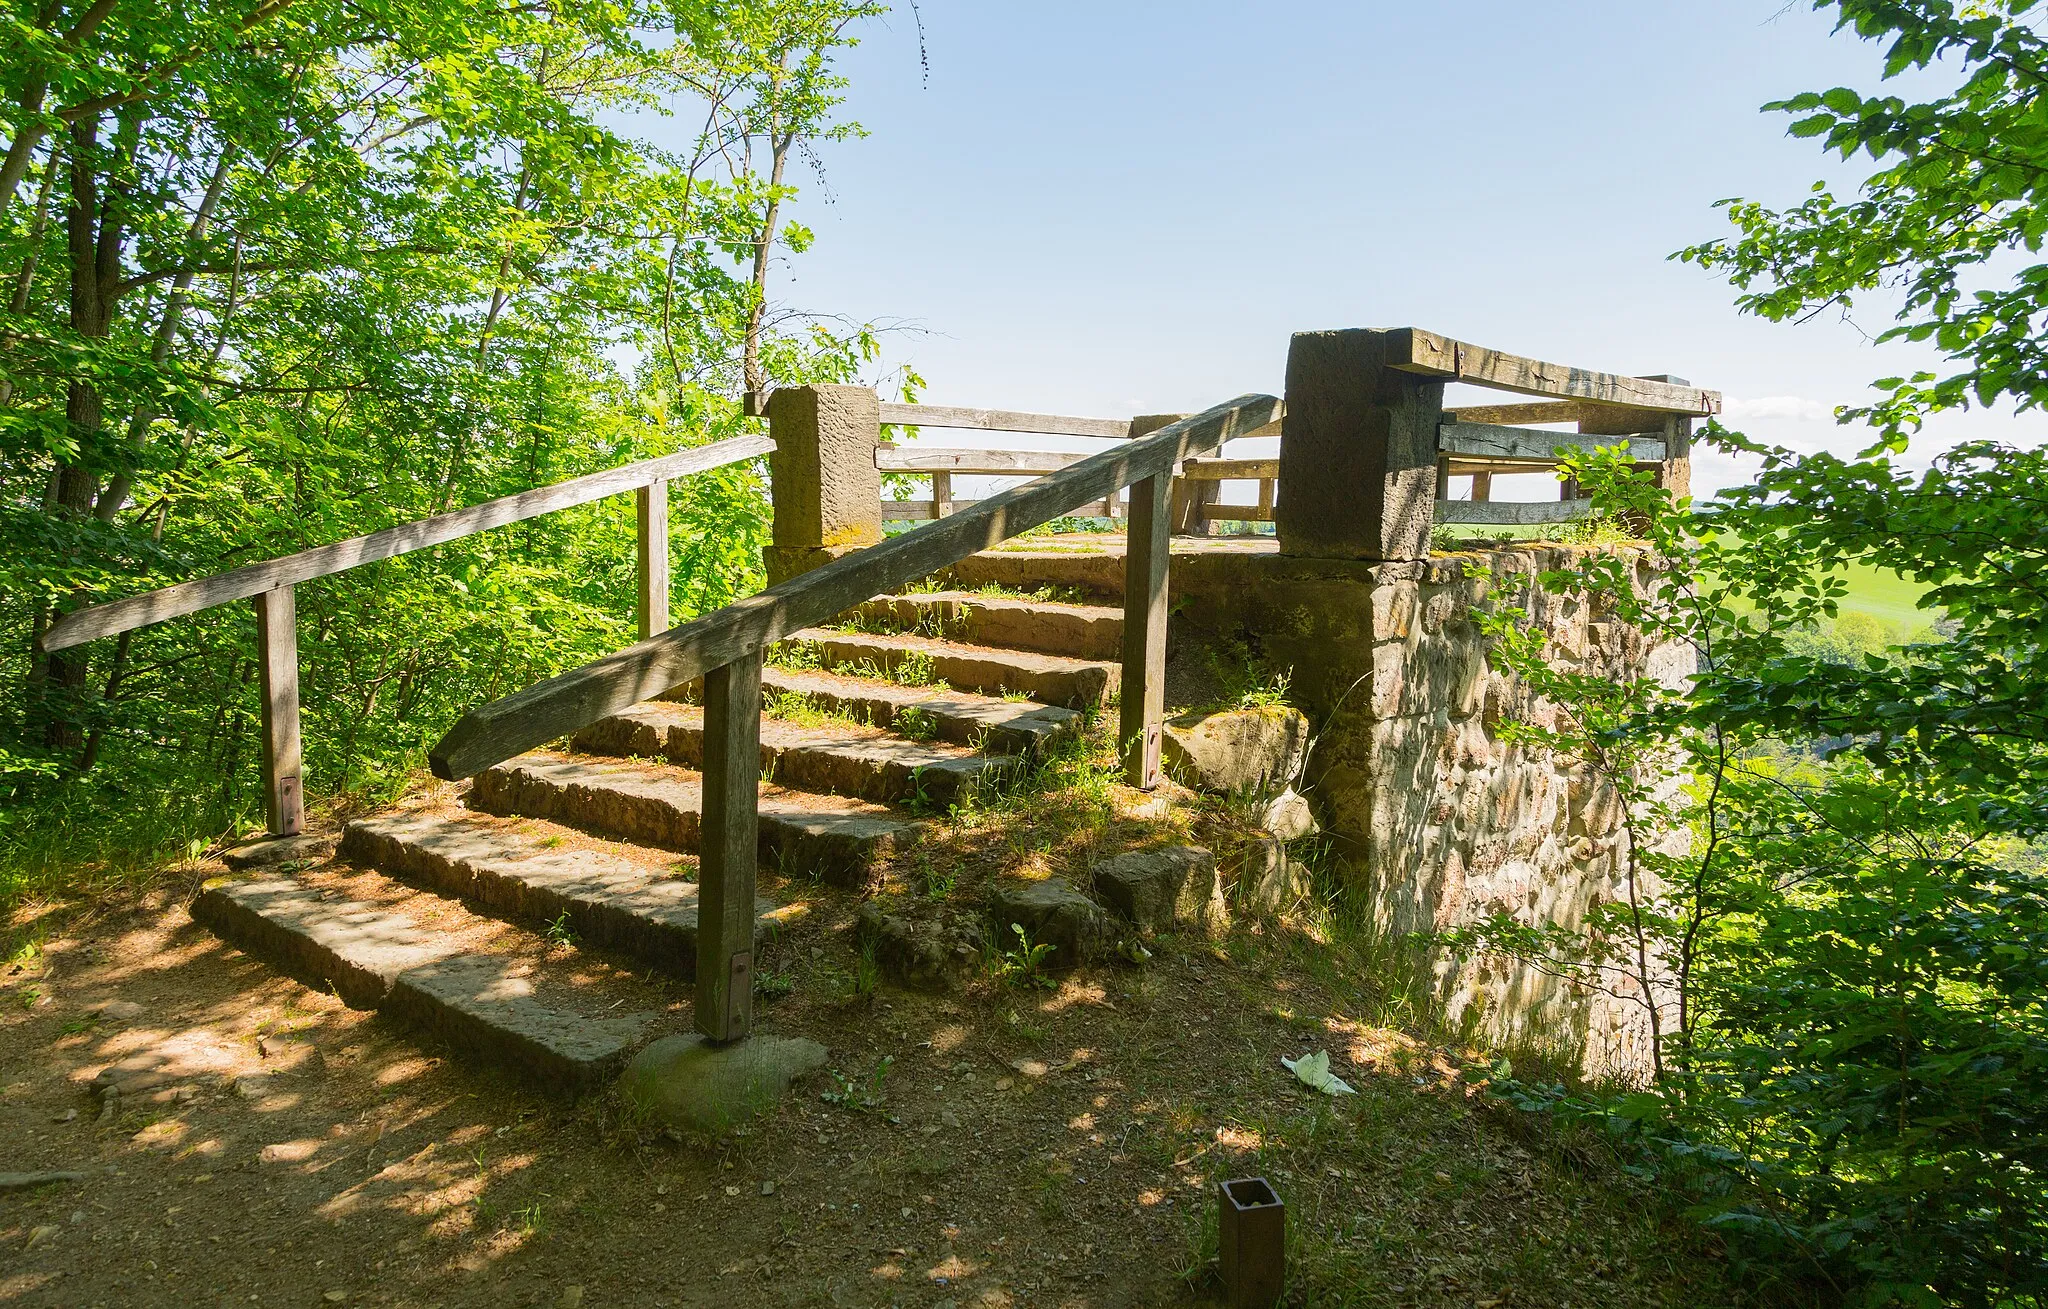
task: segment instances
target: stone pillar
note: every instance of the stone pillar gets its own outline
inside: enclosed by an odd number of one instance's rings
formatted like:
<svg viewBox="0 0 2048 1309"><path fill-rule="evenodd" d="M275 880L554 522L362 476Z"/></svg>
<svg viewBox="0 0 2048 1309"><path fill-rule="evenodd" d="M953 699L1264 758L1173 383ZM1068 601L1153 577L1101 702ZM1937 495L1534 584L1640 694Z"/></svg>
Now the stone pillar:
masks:
<svg viewBox="0 0 2048 1309"><path fill-rule="evenodd" d="M767 402L770 433L777 445L770 458L773 523L772 544L764 550L764 562L770 586L882 539L880 476L874 459L879 441L879 402L872 388L849 385L819 385L777 388Z"/></svg>
<svg viewBox="0 0 2048 1309"><path fill-rule="evenodd" d="M1368 328L1294 334L1289 351L1275 520L1281 554L1306 557L1390 561L1426 559L1438 482L1437 441L1443 414L1444 381L1386 367L1386 332Z"/></svg>

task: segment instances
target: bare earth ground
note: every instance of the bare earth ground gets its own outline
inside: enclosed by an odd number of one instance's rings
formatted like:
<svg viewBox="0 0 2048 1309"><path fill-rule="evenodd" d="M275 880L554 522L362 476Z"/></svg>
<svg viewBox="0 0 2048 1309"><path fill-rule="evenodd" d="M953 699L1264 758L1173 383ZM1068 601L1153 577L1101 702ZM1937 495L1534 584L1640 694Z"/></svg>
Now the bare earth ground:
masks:
<svg viewBox="0 0 2048 1309"><path fill-rule="evenodd" d="M1118 965L1055 983L984 978L949 996L875 988L849 943L858 893L765 882L766 893L813 909L765 952L762 975L787 993L762 1007L762 1030L813 1036L831 1048L833 1073L796 1089L780 1109L721 1141L679 1140L636 1123L605 1093L574 1102L517 1085L225 946L188 919L184 903L217 865L193 864L140 891L18 910L13 961L0 965L0 1171L77 1170L84 1179L0 1195L0 1302L34 1305L712 1305L1125 1306L1216 1302L1213 1187L1221 1177L1267 1175L1288 1206L1293 1305L1619 1306L1733 1304L1718 1264L1610 1166L1542 1139L1478 1096L1479 1066L1365 1021L1366 1004L1334 947L1311 924L1241 916L1226 939L1163 938L1143 967ZM475 948L529 955L598 1000L661 1010L674 1031L689 1028L687 987L519 929L469 924ZM107 1065L152 1050L167 1059L168 1078L101 1121L88 1084ZM1319 1047L1361 1093L1335 1100L1298 1086L1277 1061Z"/></svg>

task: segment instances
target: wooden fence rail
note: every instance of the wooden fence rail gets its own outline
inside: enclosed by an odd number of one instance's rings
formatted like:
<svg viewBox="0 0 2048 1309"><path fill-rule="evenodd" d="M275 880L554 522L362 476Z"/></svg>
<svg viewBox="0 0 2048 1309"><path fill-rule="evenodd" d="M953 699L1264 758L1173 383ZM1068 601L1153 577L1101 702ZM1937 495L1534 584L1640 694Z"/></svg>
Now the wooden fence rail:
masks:
<svg viewBox="0 0 2048 1309"><path fill-rule="evenodd" d="M59 650L242 599L253 599L258 620L264 749L263 766L266 825L273 835L297 835L304 822L294 585L628 491L638 492L638 628L642 640L668 628L669 585L667 487L669 480L766 455L775 445L767 436L745 436L626 465L135 596L82 607L58 618L40 642L45 651Z"/></svg>
<svg viewBox="0 0 2048 1309"><path fill-rule="evenodd" d="M753 596L465 714L428 754L435 775L452 780L474 773L702 676L707 736L702 787L696 1023L717 1041L745 1037L751 1026L752 929L757 850L761 670L764 653L775 641L1129 487L1120 737L1126 778L1140 787L1157 784L1164 694L1169 484L1175 466L1273 420L1281 403L1271 396L1247 395L1176 422L888 540L837 557Z"/></svg>

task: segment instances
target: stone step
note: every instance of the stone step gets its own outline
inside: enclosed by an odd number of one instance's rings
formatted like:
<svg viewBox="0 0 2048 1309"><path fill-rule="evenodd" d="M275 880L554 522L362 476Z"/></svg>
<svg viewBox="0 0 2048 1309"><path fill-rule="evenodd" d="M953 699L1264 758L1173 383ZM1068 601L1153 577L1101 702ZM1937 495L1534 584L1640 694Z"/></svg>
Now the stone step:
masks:
<svg viewBox="0 0 2048 1309"><path fill-rule="evenodd" d="M967 591L939 591L879 597L860 605L855 613L861 625L872 630L902 630L976 644L1095 660L1120 661L1123 617L1121 608L1045 601Z"/></svg>
<svg viewBox="0 0 2048 1309"><path fill-rule="evenodd" d="M536 818L683 852L696 852L702 808L702 775L668 764L534 751L478 774L468 795L469 804L488 813ZM851 798L811 794L763 784L758 800L760 849L764 866L787 876L815 876L849 885L863 882L872 866L917 832L919 824L879 805Z"/></svg>
<svg viewBox="0 0 2048 1309"><path fill-rule="evenodd" d="M685 979L694 977L698 929L698 893L693 865L632 848L592 848L591 839L537 820L510 820L468 812L411 811L347 823L340 846L341 858L380 870L493 913L545 926L564 922L579 942L622 950ZM757 933L771 935L795 912L757 898Z"/></svg>
<svg viewBox="0 0 2048 1309"><path fill-rule="evenodd" d="M970 591L989 585L1028 592L1044 587L1080 592L1111 603L1120 603L1124 594L1125 559L1122 551L1071 548L1060 550L1005 549L981 552L962 559L937 575L947 584Z"/></svg>
<svg viewBox="0 0 2048 1309"><path fill-rule="evenodd" d="M954 687L989 694L1021 694L1042 703L1072 708L1094 707L1106 703L1119 684L1119 663L1076 659L1064 656L1000 649L914 636L808 629L792 634L783 645L813 651L825 667L841 672L874 670L880 677L891 678L906 661L929 659L931 677Z"/></svg>
<svg viewBox="0 0 2048 1309"><path fill-rule="evenodd" d="M387 1011L469 1052L554 1085L579 1089L610 1079L654 1027L656 1014L579 1013L537 999L532 978L513 960L493 954L464 954L449 931L388 907L321 891L288 877L210 884L191 905L193 917L228 942L319 989L331 989L352 1007Z"/></svg>
<svg viewBox="0 0 2048 1309"><path fill-rule="evenodd" d="M763 775L780 785L798 790L882 801L950 802L977 782L999 783L1017 772L1022 763L1016 756L978 753L957 745L906 739L877 728L846 725L803 726L766 716L759 727ZM704 713L698 706L656 701L635 706L577 732L572 741L573 749L595 754L658 758L689 768L703 767Z"/></svg>
<svg viewBox="0 0 2048 1309"><path fill-rule="evenodd" d="M1083 717L1073 710L1026 701L1015 701L928 686L907 686L815 670L794 671L769 665L763 671L764 702L779 697L797 697L820 711L845 715L880 728L897 728L897 714L912 707L920 712L919 728L929 727L934 738L990 752L1031 757L1079 733ZM663 697L663 701L688 701L701 696L701 684L693 683Z"/></svg>

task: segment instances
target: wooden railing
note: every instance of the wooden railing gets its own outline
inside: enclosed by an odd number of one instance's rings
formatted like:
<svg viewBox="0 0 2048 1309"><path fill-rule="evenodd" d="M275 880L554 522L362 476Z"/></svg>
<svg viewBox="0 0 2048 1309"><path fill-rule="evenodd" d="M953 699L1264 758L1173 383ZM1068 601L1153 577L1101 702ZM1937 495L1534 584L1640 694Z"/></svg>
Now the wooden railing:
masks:
<svg viewBox="0 0 2048 1309"><path fill-rule="evenodd" d="M667 629L669 590L667 483L673 479L769 454L775 443L763 435L730 439L543 487L132 597L82 607L59 617L39 643L45 651L59 650L242 599L254 600L259 636L266 825L274 836L302 832L304 819L295 598L297 584L628 491L638 491L638 627L642 639Z"/></svg>
<svg viewBox="0 0 2048 1309"><path fill-rule="evenodd" d="M466 714L429 753L430 765L444 779L464 778L701 676L705 717L698 881L699 907L695 1024L713 1040L738 1039L751 1029L752 951L758 830L759 728L763 655L774 642L1047 522L1129 488L1119 737L1126 780L1147 789L1157 784L1164 693L1170 482L1174 467L1273 421L1281 407L1273 396L1247 395L1123 443L900 535L824 562L762 592Z"/></svg>
<svg viewBox="0 0 2048 1309"><path fill-rule="evenodd" d="M969 449L884 445L877 449L876 465L884 473L921 475L930 479L931 497L924 500L883 500L881 517L886 521L924 521L941 518L979 502L954 498L954 476L1035 476L1057 471L1089 457L1085 454L1038 450ZM1271 522L1274 472L1248 473L1228 471L1239 464L1268 468L1274 461L1190 460L1175 477L1171 500L1174 531L1178 534L1206 534L1209 521L1229 520ZM980 430L1126 440L1141 435L1180 415L1162 415L1144 419L1105 419L908 404L880 404L879 421L885 425ZM1214 487L1189 487L1185 482L1241 478L1262 478L1258 507L1215 504ZM1120 495L1112 494L1086 516L1115 520L1126 516ZM1278 419L1238 439L1281 435Z"/></svg>

